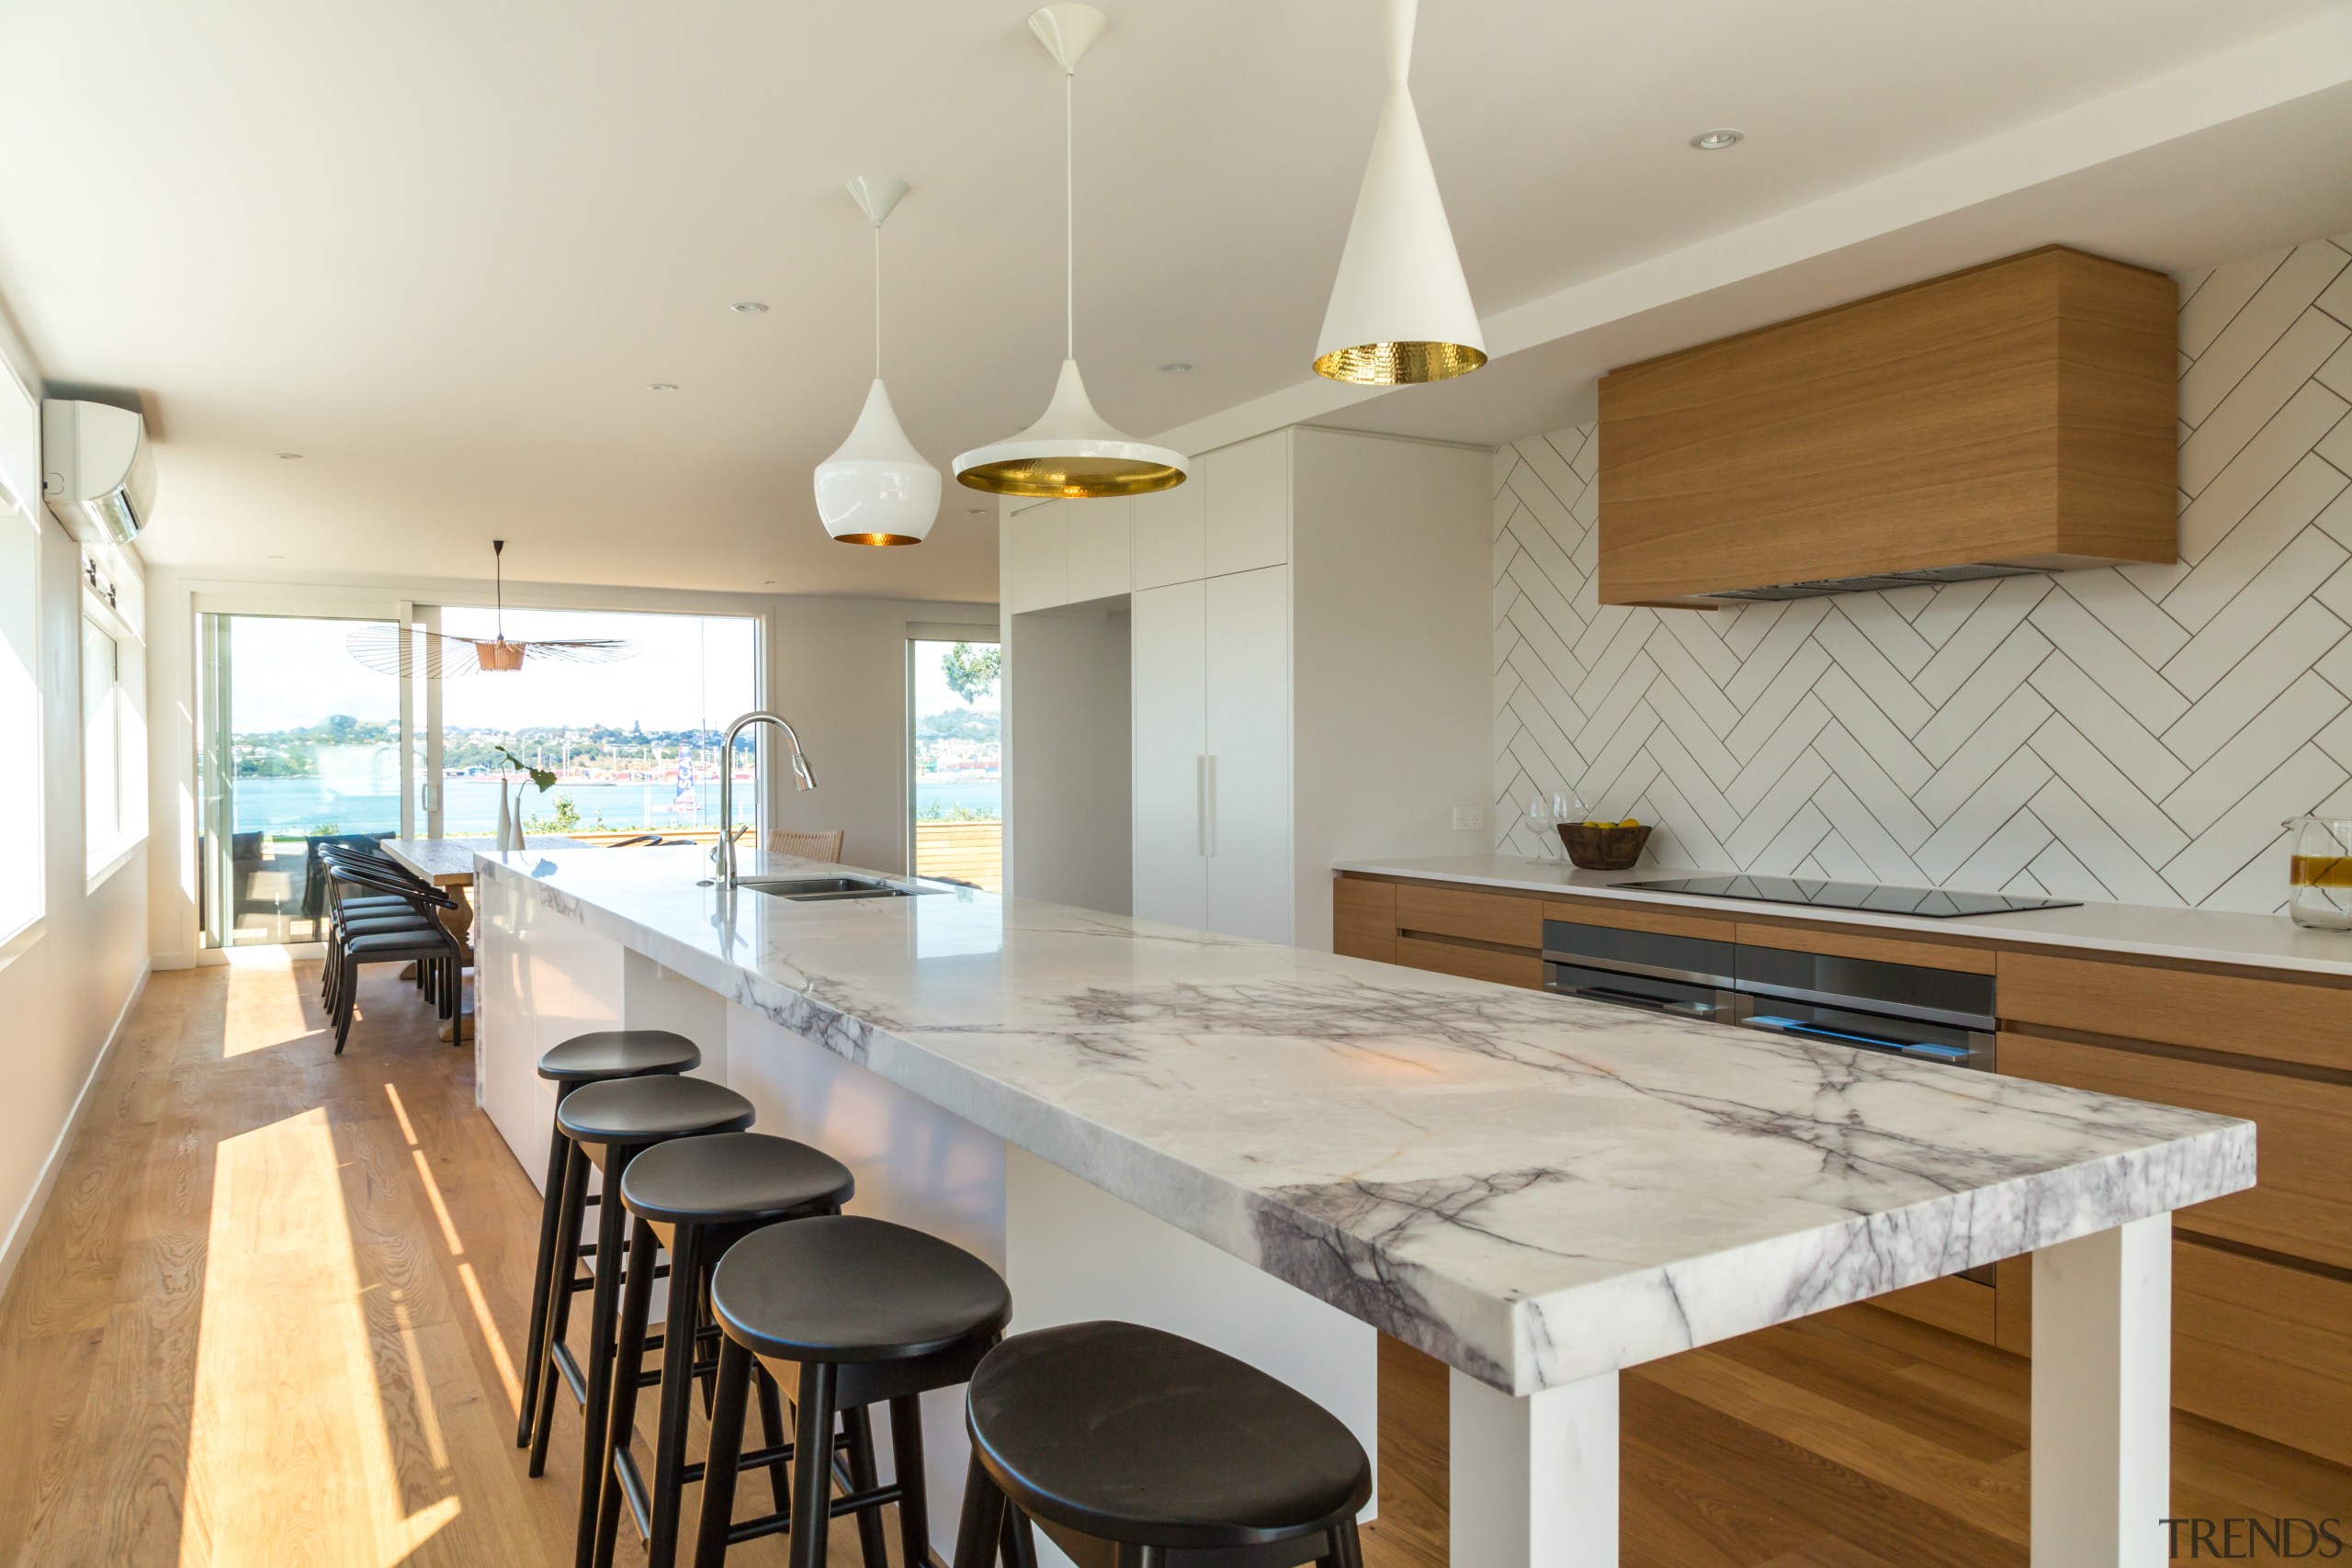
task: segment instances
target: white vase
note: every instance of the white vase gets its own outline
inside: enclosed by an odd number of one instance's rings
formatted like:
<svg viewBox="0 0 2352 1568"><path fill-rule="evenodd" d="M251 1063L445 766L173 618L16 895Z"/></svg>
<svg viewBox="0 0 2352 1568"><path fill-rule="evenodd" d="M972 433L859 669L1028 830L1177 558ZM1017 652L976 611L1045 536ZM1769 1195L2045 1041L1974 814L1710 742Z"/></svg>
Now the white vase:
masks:
<svg viewBox="0 0 2352 1568"><path fill-rule="evenodd" d="M520 837L515 829L514 819L509 806L507 786L504 781L501 781L500 800L495 839L496 849L503 852L521 848Z"/></svg>

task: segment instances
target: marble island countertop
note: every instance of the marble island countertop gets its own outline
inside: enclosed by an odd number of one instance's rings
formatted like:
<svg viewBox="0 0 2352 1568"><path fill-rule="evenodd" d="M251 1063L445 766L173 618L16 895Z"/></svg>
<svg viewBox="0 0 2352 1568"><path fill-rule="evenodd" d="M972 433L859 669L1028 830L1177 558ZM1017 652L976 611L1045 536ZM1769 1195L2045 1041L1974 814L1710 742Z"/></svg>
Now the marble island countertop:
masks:
<svg viewBox="0 0 2352 1568"><path fill-rule="evenodd" d="M2286 916L2088 901L2065 908L1940 919L1739 899L1690 896L1624 887L1627 882L1734 874L1645 866L1622 872L1583 871L1563 861L1539 861L1515 856L1479 855L1347 861L1333 867L1338 872L1684 907L1720 915L1790 919L2028 944L2352 977L2352 934L2300 927Z"/></svg>
<svg viewBox="0 0 2352 1568"><path fill-rule="evenodd" d="M1847 1049L1790 1042L1499 986L960 889L914 897L811 904L695 886L707 861L701 850L572 850L480 856L481 876L515 885L527 913L576 920L1104 1190L1501 1389L1526 1394L2244 1189L2255 1179L2251 1123ZM761 871L816 868L763 853Z"/></svg>

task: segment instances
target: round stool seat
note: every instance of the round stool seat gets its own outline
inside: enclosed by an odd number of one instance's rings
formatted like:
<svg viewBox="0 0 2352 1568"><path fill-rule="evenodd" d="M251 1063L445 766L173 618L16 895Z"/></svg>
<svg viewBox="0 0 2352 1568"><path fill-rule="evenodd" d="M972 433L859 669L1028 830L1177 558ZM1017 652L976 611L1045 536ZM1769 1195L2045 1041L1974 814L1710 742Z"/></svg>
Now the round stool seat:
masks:
<svg viewBox="0 0 2352 1568"><path fill-rule="evenodd" d="M556 1112L558 1129L577 1143L596 1145L651 1144L696 1134L741 1131L751 1125L756 1114L749 1100L724 1086L705 1079L666 1075L608 1080L584 1085L565 1098Z"/></svg>
<svg viewBox="0 0 2352 1568"><path fill-rule="evenodd" d="M583 1082L654 1074L688 1072L701 1064L700 1051L691 1040L671 1032L641 1029L589 1032L568 1039L540 1055L537 1069L540 1077L558 1081Z"/></svg>
<svg viewBox="0 0 2352 1568"><path fill-rule="evenodd" d="M675 1140L647 1150L631 1162L621 1181L621 1200L630 1212L649 1220L673 1224L720 1225L778 1221L819 1205L840 1206L854 1193L854 1177L839 1161L811 1146L773 1135L741 1132Z"/></svg>
<svg viewBox="0 0 2352 1568"><path fill-rule="evenodd" d="M1010 1319L1010 1294L1002 1279L977 1257L925 1233L866 1216L825 1216L799 1220L756 1232L730 1247L716 1270L711 1290L714 1310L730 1335L757 1354L785 1359L847 1364L914 1359L939 1353L974 1336L994 1334Z"/></svg>
<svg viewBox="0 0 2352 1568"><path fill-rule="evenodd" d="M1102 1540L1175 1549L1229 1549L1295 1538L1351 1519L1370 1495L1371 1470L1364 1450L1344 1425L1315 1402L1249 1364L1181 1337L1129 1323L1091 1321L1012 1337L988 1354L969 1384L968 1419L977 1455L1001 1489L1024 1513Z"/></svg>

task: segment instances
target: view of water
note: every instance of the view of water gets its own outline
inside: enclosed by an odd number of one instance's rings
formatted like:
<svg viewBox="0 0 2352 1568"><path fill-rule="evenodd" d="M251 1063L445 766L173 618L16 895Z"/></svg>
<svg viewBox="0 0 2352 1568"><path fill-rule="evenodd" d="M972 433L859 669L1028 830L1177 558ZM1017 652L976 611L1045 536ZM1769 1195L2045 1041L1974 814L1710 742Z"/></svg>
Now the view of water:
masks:
<svg viewBox="0 0 2352 1568"><path fill-rule="evenodd" d="M397 832L401 822L397 789L343 788L340 781L311 778L266 778L234 780L234 831L301 836L329 825L339 833ZM697 787L697 810L683 814L670 810L675 789L669 784L564 784L551 794L573 799L586 829L594 829L600 818L607 829L677 829L717 824L718 787L712 780ZM450 836L488 835L496 829L498 783L491 778L453 778L443 781L446 833ZM960 806L993 814L1001 808L1001 783L991 779L918 784L917 812L935 802L944 809ZM556 803L526 786L521 791L526 818L551 818ZM737 804L739 819L749 817L749 798Z"/></svg>

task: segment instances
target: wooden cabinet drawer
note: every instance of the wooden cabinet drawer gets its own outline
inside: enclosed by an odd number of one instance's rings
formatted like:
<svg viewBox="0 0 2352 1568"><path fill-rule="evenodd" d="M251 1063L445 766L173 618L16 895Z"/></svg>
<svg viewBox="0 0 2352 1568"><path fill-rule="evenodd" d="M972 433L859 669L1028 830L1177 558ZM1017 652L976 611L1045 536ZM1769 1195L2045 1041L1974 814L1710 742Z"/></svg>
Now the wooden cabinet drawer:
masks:
<svg viewBox="0 0 2352 1568"><path fill-rule="evenodd" d="M1535 954L1501 952L1492 948L1417 939L1400 935L1396 940L1396 963L1408 966L1528 988L1542 987L1542 962Z"/></svg>
<svg viewBox="0 0 2352 1568"><path fill-rule="evenodd" d="M2175 1247L2173 1403L2178 1407L2344 1464L2352 1464L2352 1283L2185 1241Z"/></svg>
<svg viewBox="0 0 2352 1568"><path fill-rule="evenodd" d="M1857 931L1827 931L1742 920L1736 924L1736 941L1743 944L1871 962L1913 965L1984 975L1996 974L1996 951Z"/></svg>
<svg viewBox="0 0 2352 1568"><path fill-rule="evenodd" d="M1597 902L1546 902L1541 909L1544 919L1648 933L1728 942L1735 941L1736 922L1729 919L1699 915L1670 908L1652 908Z"/></svg>
<svg viewBox="0 0 2352 1568"><path fill-rule="evenodd" d="M2344 1463L2352 1463L2352 1283L2315 1272L2255 1258L2182 1237L2173 1248L2173 1404L2180 1409ZM2015 1353L2030 1355L2031 1258L2025 1257L2002 1261L1998 1280L1999 1347Z"/></svg>
<svg viewBox="0 0 2352 1568"><path fill-rule="evenodd" d="M1540 951L1543 906L1539 899L1457 888L1396 884L1396 926L1399 931L1450 936Z"/></svg>
<svg viewBox="0 0 2352 1568"><path fill-rule="evenodd" d="M2352 990L2332 987L2004 951L1997 970L2000 1012L2003 1020L2352 1070Z"/></svg>
<svg viewBox="0 0 2352 1568"><path fill-rule="evenodd" d="M2004 1030L1998 1040L1998 1069L2013 1076L2253 1120L2257 1125L2258 1181L2256 1188L2177 1212L2178 1227L2352 1269L2352 1086L2264 1070L2052 1039L2027 1032Z"/></svg>
<svg viewBox="0 0 2352 1568"><path fill-rule="evenodd" d="M1333 951L1340 954L1394 963L1396 959L1396 885L1342 876L1334 879Z"/></svg>
<svg viewBox="0 0 2352 1568"><path fill-rule="evenodd" d="M1903 1315L1988 1344L1996 1344L1996 1286L1953 1275L1872 1298L1865 1305Z"/></svg>

